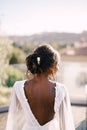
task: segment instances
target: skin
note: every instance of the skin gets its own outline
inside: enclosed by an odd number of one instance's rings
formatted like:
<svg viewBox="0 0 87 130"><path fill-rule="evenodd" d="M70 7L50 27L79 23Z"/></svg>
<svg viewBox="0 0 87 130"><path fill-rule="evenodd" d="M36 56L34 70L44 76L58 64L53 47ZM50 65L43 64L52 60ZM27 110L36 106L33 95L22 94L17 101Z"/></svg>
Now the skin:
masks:
<svg viewBox="0 0 87 130"><path fill-rule="evenodd" d="M55 93L55 88L56 84L48 79L48 76L44 75L46 74L41 74L38 76L34 76L34 78L25 82L24 87L25 94L29 104L32 112L34 116L37 120L39 124L43 126L44 125L50 121L54 118L54 113L55 115L54 109Z"/></svg>

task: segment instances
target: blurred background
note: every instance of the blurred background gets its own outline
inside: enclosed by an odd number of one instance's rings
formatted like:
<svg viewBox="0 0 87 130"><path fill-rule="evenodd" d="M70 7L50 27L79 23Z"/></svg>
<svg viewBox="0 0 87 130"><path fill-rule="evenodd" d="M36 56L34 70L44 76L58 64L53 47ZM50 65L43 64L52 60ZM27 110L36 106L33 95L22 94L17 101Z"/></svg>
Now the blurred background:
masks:
<svg viewBox="0 0 87 130"><path fill-rule="evenodd" d="M10 96L12 91L12 87L15 81L25 79L26 68L25 63L25 59L28 54L31 53L34 48L41 44L46 43L51 45L57 50L58 50L61 56L60 68L57 77L58 81L65 84L69 92L71 102L74 121L76 130L87 130L87 90L85 89L87 85L87 0L60 0L62 1L54 0L43 0L45 1L37 0L4 0L2 1L0 0L0 130L4 130L5 128L7 117L8 112L7 112L10 101Z"/></svg>

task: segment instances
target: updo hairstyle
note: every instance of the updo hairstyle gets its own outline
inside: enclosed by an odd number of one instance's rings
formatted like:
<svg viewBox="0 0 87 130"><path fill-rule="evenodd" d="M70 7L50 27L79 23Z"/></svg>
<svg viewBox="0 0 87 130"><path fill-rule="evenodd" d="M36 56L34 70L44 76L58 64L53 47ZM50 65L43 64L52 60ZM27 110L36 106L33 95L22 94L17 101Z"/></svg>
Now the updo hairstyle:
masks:
<svg viewBox="0 0 87 130"><path fill-rule="evenodd" d="M48 76L49 75L54 75L58 70L58 65L60 57L58 52L51 47L50 45L46 44L45 45L41 45L36 48L33 52L33 53L26 57L26 64L28 71L30 71L33 75L35 74L39 75L43 73L44 73Z"/></svg>

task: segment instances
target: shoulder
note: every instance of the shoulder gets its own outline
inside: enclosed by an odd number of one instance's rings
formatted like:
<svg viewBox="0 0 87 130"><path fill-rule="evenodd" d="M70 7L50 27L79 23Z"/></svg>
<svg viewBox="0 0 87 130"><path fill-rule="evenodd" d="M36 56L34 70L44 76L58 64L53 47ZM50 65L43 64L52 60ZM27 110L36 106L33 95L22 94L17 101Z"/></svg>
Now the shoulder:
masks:
<svg viewBox="0 0 87 130"><path fill-rule="evenodd" d="M13 84L13 88L22 87L24 84L26 80L18 80L20 81L15 81L14 86Z"/></svg>
<svg viewBox="0 0 87 130"><path fill-rule="evenodd" d="M56 89L63 90L64 92L66 88L65 84L58 82L56 82Z"/></svg>
<svg viewBox="0 0 87 130"><path fill-rule="evenodd" d="M65 84L64 84L57 82L56 83L56 94L59 98L59 96L63 98L65 97L66 93L66 88Z"/></svg>

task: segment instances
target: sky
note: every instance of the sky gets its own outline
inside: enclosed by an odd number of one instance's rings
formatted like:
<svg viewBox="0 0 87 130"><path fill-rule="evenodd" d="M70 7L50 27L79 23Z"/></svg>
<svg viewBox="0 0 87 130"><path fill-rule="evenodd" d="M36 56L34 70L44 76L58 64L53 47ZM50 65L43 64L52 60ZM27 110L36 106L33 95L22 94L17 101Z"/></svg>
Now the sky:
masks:
<svg viewBox="0 0 87 130"><path fill-rule="evenodd" d="M49 32L69 32L80 33L87 30L87 0L0 0L0 33L3 33L9 35L30 35L38 33Z"/></svg>

